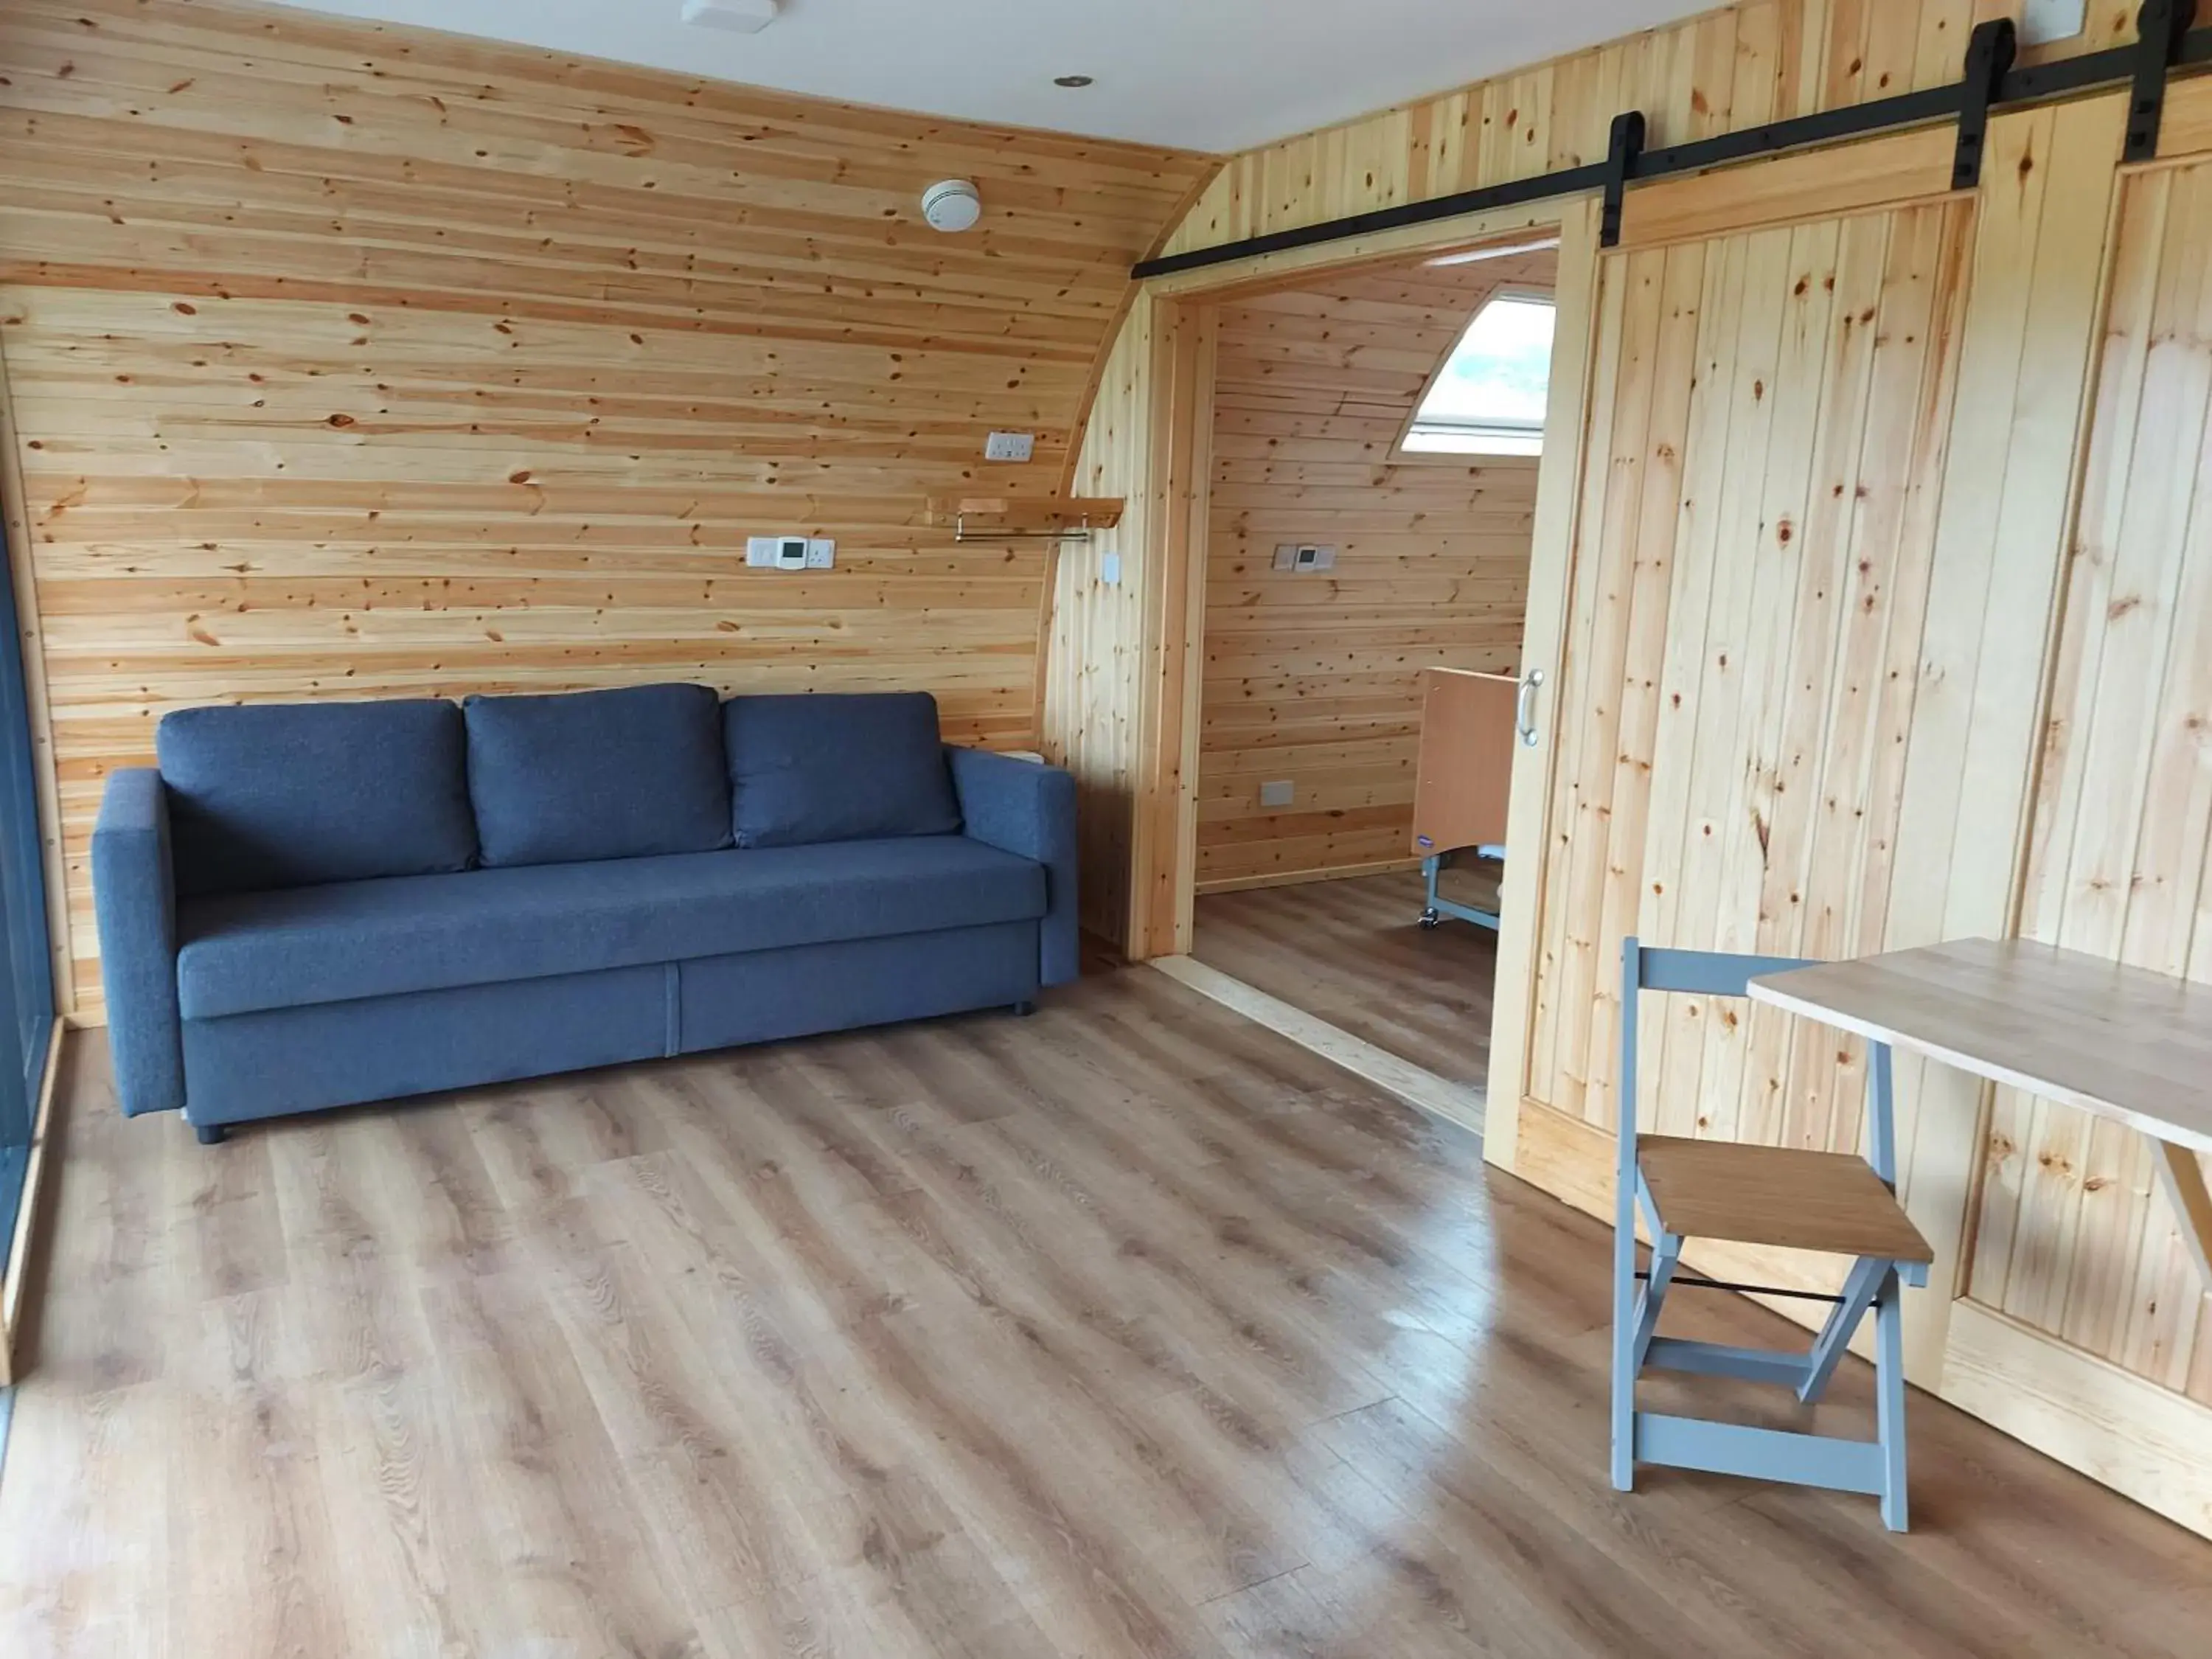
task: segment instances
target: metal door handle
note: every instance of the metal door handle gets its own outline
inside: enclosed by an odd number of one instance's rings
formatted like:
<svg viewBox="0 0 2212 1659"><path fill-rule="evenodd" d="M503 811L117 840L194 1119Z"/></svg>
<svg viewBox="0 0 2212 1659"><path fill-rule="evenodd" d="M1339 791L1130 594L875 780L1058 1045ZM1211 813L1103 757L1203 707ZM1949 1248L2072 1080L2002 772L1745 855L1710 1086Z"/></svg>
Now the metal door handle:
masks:
<svg viewBox="0 0 2212 1659"><path fill-rule="evenodd" d="M1521 679L1516 702L1516 732L1523 746L1534 747L1539 744L1540 735L1534 720L1534 707L1535 694L1544 683L1545 676L1540 668L1530 672Z"/></svg>

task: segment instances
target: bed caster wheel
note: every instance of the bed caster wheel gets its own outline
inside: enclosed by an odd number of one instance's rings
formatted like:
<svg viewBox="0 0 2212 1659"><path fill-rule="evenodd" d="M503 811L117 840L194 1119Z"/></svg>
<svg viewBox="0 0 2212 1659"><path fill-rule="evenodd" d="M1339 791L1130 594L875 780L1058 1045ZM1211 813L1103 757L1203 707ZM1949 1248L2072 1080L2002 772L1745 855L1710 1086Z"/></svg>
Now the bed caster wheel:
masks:
<svg viewBox="0 0 2212 1659"><path fill-rule="evenodd" d="M198 1141L204 1146L221 1145L227 1138L228 1133L226 1127L220 1125L195 1125L194 1128Z"/></svg>
<svg viewBox="0 0 2212 1659"><path fill-rule="evenodd" d="M1036 1001L1025 1000L1011 1005L1011 1012L1018 1018L1026 1018L1033 1015L1038 1011Z"/></svg>
<svg viewBox="0 0 2212 1659"><path fill-rule="evenodd" d="M1433 910L1425 910L1419 920L1419 926L1425 930L1432 930L1439 927L1442 920L1440 914Z"/></svg>

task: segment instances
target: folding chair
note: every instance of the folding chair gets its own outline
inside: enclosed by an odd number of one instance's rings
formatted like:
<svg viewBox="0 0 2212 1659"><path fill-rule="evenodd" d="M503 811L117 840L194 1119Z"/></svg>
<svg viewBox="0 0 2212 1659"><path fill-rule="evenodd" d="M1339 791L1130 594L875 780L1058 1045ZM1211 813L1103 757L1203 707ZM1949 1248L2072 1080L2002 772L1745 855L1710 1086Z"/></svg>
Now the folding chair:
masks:
<svg viewBox="0 0 2212 1659"><path fill-rule="evenodd" d="M1813 964L1800 960L1643 947L1632 937L1624 943L1613 1381L1612 1478L1617 1490L1632 1491L1638 1462L1878 1495L1885 1525L1900 1532L1908 1526L1900 1286L1925 1285L1932 1252L1896 1200L1891 1049L1884 1043L1870 1047L1866 1156L1641 1134L1636 1129L1638 1002L1641 991L1745 998L1751 978ZM1856 1258L1823 1328L1806 1354L1656 1337L1656 1326L1670 1287L1680 1285L1804 1295L1802 1291L1700 1279L1680 1271L1682 1245L1691 1237L1827 1252ZM1876 1319L1877 1438L1865 1441L1637 1410L1635 1381L1646 1366L1790 1386L1805 1403L1819 1401L1869 1307ZM1641 1208L1654 1246L1648 1274L1637 1270L1636 1215Z"/></svg>

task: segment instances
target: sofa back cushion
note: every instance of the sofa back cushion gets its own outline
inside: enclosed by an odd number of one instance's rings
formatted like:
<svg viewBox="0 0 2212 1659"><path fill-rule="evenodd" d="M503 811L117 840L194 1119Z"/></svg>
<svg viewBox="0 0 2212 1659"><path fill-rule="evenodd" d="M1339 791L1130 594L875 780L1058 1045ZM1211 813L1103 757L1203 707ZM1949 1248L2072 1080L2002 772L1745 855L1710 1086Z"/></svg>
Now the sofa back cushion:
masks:
<svg viewBox="0 0 2212 1659"><path fill-rule="evenodd" d="M467 773L484 866L527 866L715 850L731 846L729 790L719 738L717 696L705 686L672 684L554 696L470 697L466 702Z"/></svg>
<svg viewBox="0 0 2212 1659"><path fill-rule="evenodd" d="M170 800L176 887L180 896L271 890L349 880L460 871L469 866L477 848L466 782L460 710L447 701L404 701L196 708L165 715L156 731L156 755Z"/></svg>
<svg viewBox="0 0 2212 1659"><path fill-rule="evenodd" d="M735 842L742 848L958 832L962 819L943 750L935 700L927 693L739 696L725 704L724 726L732 792Z"/></svg>

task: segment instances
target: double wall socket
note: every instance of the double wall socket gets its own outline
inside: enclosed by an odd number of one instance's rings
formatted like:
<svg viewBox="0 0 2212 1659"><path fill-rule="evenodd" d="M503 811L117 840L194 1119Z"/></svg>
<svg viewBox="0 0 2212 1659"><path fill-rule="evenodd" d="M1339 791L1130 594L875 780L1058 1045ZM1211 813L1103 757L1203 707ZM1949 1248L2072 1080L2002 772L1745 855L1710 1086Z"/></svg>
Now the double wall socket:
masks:
<svg viewBox="0 0 2212 1659"><path fill-rule="evenodd" d="M988 434L985 452L986 461L1025 463L1033 460L1036 438L1032 433L994 432Z"/></svg>
<svg viewBox="0 0 2212 1659"><path fill-rule="evenodd" d="M796 536L755 536L748 538L747 560L748 567L792 570L833 568L836 543L831 538Z"/></svg>
<svg viewBox="0 0 2212 1659"><path fill-rule="evenodd" d="M1290 572L1323 571L1334 568L1337 550L1334 545L1308 544L1279 544L1275 548L1273 567L1275 570Z"/></svg>

